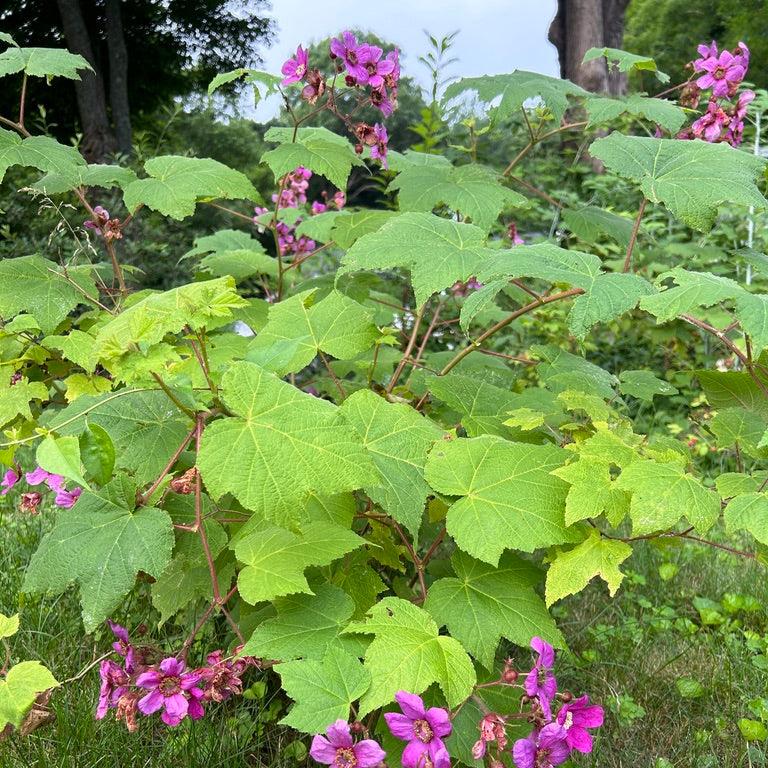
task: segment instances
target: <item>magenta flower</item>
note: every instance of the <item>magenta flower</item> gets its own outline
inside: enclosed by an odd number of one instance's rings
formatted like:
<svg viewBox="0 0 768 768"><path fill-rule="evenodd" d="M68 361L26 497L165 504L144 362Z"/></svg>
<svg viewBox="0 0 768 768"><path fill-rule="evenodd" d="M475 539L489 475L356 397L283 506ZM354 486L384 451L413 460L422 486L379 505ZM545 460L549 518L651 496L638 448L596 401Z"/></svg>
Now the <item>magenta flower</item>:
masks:
<svg viewBox="0 0 768 768"><path fill-rule="evenodd" d="M183 661L173 657L168 657L159 664L159 669L150 669L139 675L136 681L137 686L151 691L138 701L138 709L147 716L163 709L161 718L168 726L177 726L188 714L194 719L202 715L202 707L197 700L203 696L203 692L196 686L200 679L199 673L185 672L186 665Z"/></svg>
<svg viewBox="0 0 768 768"><path fill-rule="evenodd" d="M388 168L387 157L387 149L388 135L386 129L383 125L376 123L373 128L373 133L375 138L375 142L371 147L371 157L375 159L379 159L384 169Z"/></svg>
<svg viewBox="0 0 768 768"><path fill-rule="evenodd" d="M369 45L365 52L363 65L366 72L366 82L372 89L379 89L384 87L385 81L385 76L392 74L396 66L396 60L389 57L382 59L383 51L378 46Z"/></svg>
<svg viewBox="0 0 768 768"><path fill-rule="evenodd" d="M339 190L333 194L333 203L336 207L339 210L343 209L346 204L346 196L344 192Z"/></svg>
<svg viewBox="0 0 768 768"><path fill-rule="evenodd" d="M738 147L742 142L744 126L744 120L747 114L748 106L755 98L755 93L750 90L744 90L740 94L731 116L731 120L725 140L733 146Z"/></svg>
<svg viewBox="0 0 768 768"><path fill-rule="evenodd" d="M93 209L93 214L95 214L95 219L89 219L84 222L84 227L93 230L99 235L103 235L103 228L110 219L110 214L103 206L95 206Z"/></svg>
<svg viewBox="0 0 768 768"><path fill-rule="evenodd" d="M322 203L318 201L313 201L311 208L311 214L316 215L327 211L328 207L327 204Z"/></svg>
<svg viewBox="0 0 768 768"><path fill-rule="evenodd" d="M513 245L524 245L524 240L520 236L515 222L511 222L508 226L508 235Z"/></svg>
<svg viewBox="0 0 768 768"><path fill-rule="evenodd" d="M61 487L56 491L54 499L55 505L61 508L69 509L72 508L82 493L82 488L75 488L70 491L63 487Z"/></svg>
<svg viewBox="0 0 768 768"><path fill-rule="evenodd" d="M135 663L134 649L131 644L129 634L127 629L108 619L107 623L116 638L112 645L113 650L119 655L125 658L125 665L126 669L129 673L134 671Z"/></svg>
<svg viewBox="0 0 768 768"><path fill-rule="evenodd" d="M389 117L392 113L394 109L394 103L390 98L385 87L381 86L382 87L372 89L370 93L371 104L380 110L385 117Z"/></svg>
<svg viewBox="0 0 768 768"><path fill-rule="evenodd" d="M702 138L710 143L718 141L724 128L729 124L730 118L714 99L710 99L706 112L692 124L691 129L695 137Z"/></svg>
<svg viewBox="0 0 768 768"><path fill-rule="evenodd" d="M125 670L113 661L109 660L101 661L99 672L101 680L101 684L97 708L95 716L96 719L103 719L109 709L116 707L121 696L128 692L129 677Z"/></svg>
<svg viewBox="0 0 768 768"><path fill-rule="evenodd" d="M710 45L702 44L698 45L697 48L700 58L695 59L693 63L694 71L698 72L703 71L703 62L711 58L718 58L718 48L716 42L713 40Z"/></svg>
<svg viewBox="0 0 768 768"><path fill-rule="evenodd" d="M64 479L61 475L55 475L48 472L41 467L37 467L33 472L26 473L26 482L30 485L35 486L44 483L51 489L56 490L60 487Z"/></svg>
<svg viewBox="0 0 768 768"><path fill-rule="evenodd" d="M426 710L423 700L417 695L401 690L394 696L403 713L385 713L384 717L391 734L397 738L409 742L402 753L402 765L406 768L422 768L429 764L435 768L450 768L450 758L442 739L450 735L452 728L448 712L444 709L435 707Z"/></svg>
<svg viewBox="0 0 768 768"><path fill-rule="evenodd" d="M310 751L310 755L316 762L332 766L336 768L373 768L383 761L386 754L377 742L370 739L362 740L355 744L352 738L349 724L340 718L326 729L327 736L315 735L313 739Z"/></svg>
<svg viewBox="0 0 768 768"><path fill-rule="evenodd" d="M281 71L285 78L282 80L281 85L287 85L301 81L305 77L308 67L308 51L305 51L300 44L297 49L294 57L288 59L282 66Z"/></svg>
<svg viewBox="0 0 768 768"><path fill-rule="evenodd" d="M590 705L588 694L563 705L557 715L556 722L564 727L566 742L570 748L586 754L591 752L593 747L591 735L587 729L601 727L605 718L603 708L597 705Z"/></svg>
<svg viewBox="0 0 768 768"><path fill-rule="evenodd" d="M701 61L699 70L706 73L695 81L699 88L704 89L712 88L713 95L717 98L728 97L744 77L746 70L742 63L744 59L743 54L738 58L728 51L724 51L717 57L711 56Z"/></svg>
<svg viewBox="0 0 768 768"><path fill-rule="evenodd" d="M513 747L513 758L516 768L554 768L567 760L571 751L566 740L566 732L562 725L551 723L538 730L534 730L527 738L517 740Z"/></svg>
<svg viewBox="0 0 768 768"><path fill-rule="evenodd" d="M8 469L3 477L2 482L0 482L0 487L2 487L2 491L0 491L0 495L6 495L16 484L20 479L20 473L13 469Z"/></svg>
<svg viewBox="0 0 768 768"><path fill-rule="evenodd" d="M557 691L557 682L552 672L552 668L554 664L555 654L553 647L541 638L537 636L531 639L530 647L538 654L533 667L527 675L523 685L527 695L532 698L536 696L547 720L551 718L551 703Z"/></svg>
<svg viewBox="0 0 768 768"><path fill-rule="evenodd" d="M337 38L332 39L330 45L330 53L332 58L338 58L342 60L349 75L359 84L366 84L368 73L364 65L369 57L369 46L365 44L358 44L356 37L349 31L343 31L341 39Z"/></svg>

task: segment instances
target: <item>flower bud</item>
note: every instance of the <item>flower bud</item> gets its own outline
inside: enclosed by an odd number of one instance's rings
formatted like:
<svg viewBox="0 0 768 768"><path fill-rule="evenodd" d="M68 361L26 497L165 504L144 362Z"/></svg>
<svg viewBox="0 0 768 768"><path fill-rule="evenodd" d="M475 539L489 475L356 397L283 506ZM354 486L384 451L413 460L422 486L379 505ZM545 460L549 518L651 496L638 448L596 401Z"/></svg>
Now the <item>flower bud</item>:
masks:
<svg viewBox="0 0 768 768"><path fill-rule="evenodd" d="M560 696L563 702L567 703L573 700L573 694L569 691L565 691L560 694Z"/></svg>
<svg viewBox="0 0 768 768"><path fill-rule="evenodd" d="M510 684L516 682L520 674L515 669L509 668L505 668L502 673L502 678L504 682Z"/></svg>

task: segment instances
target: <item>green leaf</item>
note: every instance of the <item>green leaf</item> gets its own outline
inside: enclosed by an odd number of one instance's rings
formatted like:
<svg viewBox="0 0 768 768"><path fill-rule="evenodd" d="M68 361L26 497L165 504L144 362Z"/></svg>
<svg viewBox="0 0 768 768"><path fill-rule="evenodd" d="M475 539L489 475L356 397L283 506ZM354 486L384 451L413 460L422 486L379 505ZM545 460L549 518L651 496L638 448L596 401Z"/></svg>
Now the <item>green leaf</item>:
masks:
<svg viewBox="0 0 768 768"><path fill-rule="evenodd" d="M624 542L603 538L596 529L591 529L586 539L568 552L559 552L549 567L546 583L546 605L550 606L567 595L575 594L584 589L595 576L600 576L608 586L609 594L613 597L625 576L618 567L632 554L632 547Z"/></svg>
<svg viewBox="0 0 768 768"><path fill-rule="evenodd" d="M379 470L381 479L377 485L365 489L369 497L408 529L417 540L427 496L432 492L424 477L424 469L429 448L445 434L438 426L407 405L391 403L369 390L360 390L346 399L340 410L355 431Z"/></svg>
<svg viewBox="0 0 768 768"><path fill-rule="evenodd" d="M720 503L716 493L702 485L699 480L688 474L677 464L661 463L648 459L642 459L625 467L616 482L619 488L632 493L630 515L633 525L633 535L643 535L669 529L685 516L698 532L705 533L719 517Z"/></svg>
<svg viewBox="0 0 768 768"><path fill-rule="evenodd" d="M440 493L463 497L451 506L447 514L447 530L462 550L485 562L496 565L504 549L511 548L527 552L550 545L573 541L573 534L565 529L564 510L567 485L550 473L563 463L567 455L561 448L509 442L490 435L471 439L460 439L436 444L427 460L426 477L431 486Z"/></svg>
<svg viewBox="0 0 768 768"><path fill-rule="evenodd" d="M0 381L0 427L4 427L18 416L31 420L32 414L29 406L32 400L48 400L49 395L47 387L41 382L30 382L23 378L11 386L7 376L5 381Z"/></svg>
<svg viewBox="0 0 768 768"><path fill-rule="evenodd" d="M693 678L684 676L676 679L675 682L676 687L681 697L687 699L693 699L702 697L706 692L704 686L697 680Z"/></svg>
<svg viewBox="0 0 768 768"><path fill-rule="evenodd" d="M152 158L145 163L144 168L149 177L131 182L124 189L124 202L127 209L133 213L140 204L169 217L180 220L194 213L196 202L202 198L244 199L257 202L260 198L256 190L244 174L209 158L197 158L171 155Z"/></svg>
<svg viewBox="0 0 768 768"><path fill-rule="evenodd" d="M71 170L72 166L85 165L85 161L76 148L60 144L52 138L44 136L37 136L22 138L14 132L0 129L0 182L3 178L7 168L16 165L33 167L46 172L59 172Z"/></svg>
<svg viewBox="0 0 768 768"><path fill-rule="evenodd" d="M73 436L55 437L49 435L38 445L36 456L36 463L50 473L61 475L67 479L75 482L79 485L88 487L88 483L82 475L80 449L78 438Z"/></svg>
<svg viewBox="0 0 768 768"><path fill-rule="evenodd" d="M295 520L296 510L311 492L329 495L375 484L379 476L361 443L352 435L338 408L331 403L303 393L252 363L236 361L222 377L221 393L223 401L235 416L215 421L205 431L197 462L207 488L216 499L230 492L246 507L278 522Z"/></svg>
<svg viewBox="0 0 768 768"><path fill-rule="evenodd" d="M94 187L111 188L115 186L123 188L137 179L136 175L131 169L112 165L92 165L74 164L56 171L49 172L34 184L33 188L48 195L59 194L70 191L78 187Z"/></svg>
<svg viewBox="0 0 768 768"><path fill-rule="evenodd" d="M100 485L104 485L111 479L114 469L116 457L114 445L110 436L103 428L94 423L90 425L79 437L80 456L87 473Z"/></svg>
<svg viewBox="0 0 768 768"><path fill-rule="evenodd" d="M531 346L531 355L542 361L537 368L537 373L541 380L548 388L557 393L567 390L581 391L601 397L606 400L611 400L616 396L613 388L617 382L616 377L598 366L555 345L540 345L536 344Z"/></svg>
<svg viewBox="0 0 768 768"><path fill-rule="evenodd" d="M417 694L423 693L432 683L438 683L450 708L455 707L468 697L476 680L475 672L469 657L456 639L439 635L437 625L426 611L405 600L388 596L371 608L365 622L350 625L347 632L375 634L365 654L365 668L370 672L372 680L371 687L361 700L358 716L362 716L392 701L396 692L402 689Z"/></svg>
<svg viewBox="0 0 768 768"><path fill-rule="evenodd" d="M49 670L44 667L39 661L26 661L13 666L8 672L4 679L0 680L0 732L10 723L18 729L21 725L25 716L39 694L49 689L59 687L58 683Z"/></svg>
<svg viewBox="0 0 768 768"><path fill-rule="evenodd" d="M348 720L351 704L362 696L370 686L372 676L357 658L339 649L331 649L322 660L310 659L279 664L275 668L281 678L282 686L286 694L296 702L288 714L279 722L302 732L310 734L321 732L331 723L339 719Z"/></svg>
<svg viewBox="0 0 768 768"><path fill-rule="evenodd" d="M364 544L364 540L348 529L322 522L314 522L303 525L300 535L276 526L264 520L253 519L234 544L235 556L246 566L239 572L238 589L243 599L252 604L282 596L298 593L313 594L304 574L307 567L327 565Z"/></svg>
<svg viewBox="0 0 768 768"><path fill-rule="evenodd" d="M7 258L0 261L0 315L5 321L22 312L30 313L35 319L44 333L51 333L67 316L76 307L84 301L83 294L67 281L56 263L36 255L17 258ZM70 271L69 278L92 296L95 292L93 280L82 272Z"/></svg>
<svg viewBox="0 0 768 768"><path fill-rule="evenodd" d="M446 625L452 635L489 671L493 666L495 652L501 637L526 647L533 636L539 636L557 647L564 647L565 641L533 587L539 580L539 574L534 567L510 553L504 554L497 569L458 551L450 559L457 578L441 578L432 584L424 607L440 625Z"/></svg>
<svg viewBox="0 0 768 768"><path fill-rule="evenodd" d="M222 86L242 78L245 83L253 85L254 97L254 104L258 104L261 99L280 91L279 86L283 78L264 71L247 68L239 68L228 72L216 74L206 90L209 96Z"/></svg>
<svg viewBox="0 0 768 768"><path fill-rule="evenodd" d="M94 348L95 337L78 329L72 329L64 336L46 336L41 343L44 347L60 351L64 358L74 363L90 374L94 371L98 362L98 355Z"/></svg>
<svg viewBox="0 0 768 768"><path fill-rule="evenodd" d="M741 371L696 371L695 374L705 392L709 404L715 409L721 409L735 407L741 407L755 412L768 419L768 400L765 395L748 373Z"/></svg>
<svg viewBox="0 0 768 768"><path fill-rule="evenodd" d="M341 589L330 584L323 584L316 588L315 594L296 594L278 598L274 603L278 613L277 617L265 621L258 625L242 650L242 654L284 661L301 658L321 660L331 651L343 651L358 655L362 648L358 638L341 635L342 631L349 623L355 609L353 599Z"/></svg>
<svg viewBox="0 0 768 768"><path fill-rule="evenodd" d="M671 396L677 394L678 390L668 382L655 376L650 370L627 370L620 373L619 377L620 381L619 390L622 394L632 396L647 402L652 402L655 395Z"/></svg>
<svg viewBox="0 0 768 768"><path fill-rule="evenodd" d="M186 285L160 293L151 293L100 327L94 342L100 359L106 361L116 359L140 344L143 349L158 343L169 333L178 333L188 326L194 330L214 327L233 321L232 311L245 305L245 301L237 294L233 277L223 277Z"/></svg>
<svg viewBox="0 0 768 768"><path fill-rule="evenodd" d="M335 290L319 301L315 301L316 289L300 293L270 307L268 322L251 344L251 350L262 351L290 343L291 354L289 358L274 371L281 375L298 372L304 368L321 352L340 359L350 359L370 348L380 334L373 322L371 313L359 303Z"/></svg>
<svg viewBox="0 0 768 768"><path fill-rule="evenodd" d="M17 613L10 617L0 613L0 639L5 639L11 637L17 633L19 629L19 614Z"/></svg>
<svg viewBox="0 0 768 768"><path fill-rule="evenodd" d="M10 47L0 55L0 77L13 73L23 72L28 76L51 78L58 76L74 80L80 80L79 70L85 69L93 71L86 59L65 49L34 47Z"/></svg>
<svg viewBox="0 0 768 768"><path fill-rule="evenodd" d="M609 136L593 141L589 152L603 162L609 169L628 179L638 182L645 197L652 202L662 203L679 219L693 228L705 231L711 228L719 207L725 203L765 208L767 202L754 183L761 175L765 165L764 160L721 143L713 144L701 141L686 141L624 136L615 132Z"/></svg>
<svg viewBox="0 0 768 768"><path fill-rule="evenodd" d="M289 173L299 166L303 166L324 177L341 190L345 190L352 166L364 166L363 162L345 138L322 127L299 128L294 139L294 129L273 127L266 132L264 139L269 142L279 142L279 146L263 154L262 160L269 166L277 180Z"/></svg>
<svg viewBox="0 0 768 768"><path fill-rule="evenodd" d="M723 518L727 533L732 536L736 531L746 530L760 543L768 546L768 497L761 492L752 492L748 493L741 493L733 497L728 503L723 514Z"/></svg>
<svg viewBox="0 0 768 768"><path fill-rule="evenodd" d="M344 211L330 210L321 213L312 215L302 220L297 227L295 233L297 237L306 237L322 243L326 243L333 239L331 234L336 220L340 217L345 217Z"/></svg>
<svg viewBox="0 0 768 768"><path fill-rule="evenodd" d="M719 448L733 448L737 443L745 453L756 458L762 458L766 456L766 451L758 447L768 426L765 420L750 410L742 408L726 408L716 412L710 421L708 426L716 437Z"/></svg>
<svg viewBox="0 0 768 768"><path fill-rule="evenodd" d="M128 471L139 484L154 480L190 431L192 424L161 391L123 389L116 392L98 396L84 396L58 413L47 426L57 433L78 435L94 425L103 429L110 437L114 446L117 467Z"/></svg>
<svg viewBox="0 0 768 768"><path fill-rule="evenodd" d="M739 731L745 740L750 741L765 741L768 737L768 727L761 721L743 718L738 721Z"/></svg>
<svg viewBox="0 0 768 768"><path fill-rule="evenodd" d="M672 102L664 99L651 98L636 94L632 94L625 99L617 99L598 96L591 96L585 101L589 120L588 128L607 122L612 121L623 114L642 117L659 125L671 133L676 133L686 120L686 115L683 109Z"/></svg>
<svg viewBox="0 0 768 768"><path fill-rule="evenodd" d="M200 267L214 276L230 275L240 281L258 274L277 275L278 268L276 260L267 254L259 240L251 237L248 233L236 230L224 229L211 235L195 238L194 247L184 254L183 259L201 255Z"/></svg>
<svg viewBox="0 0 768 768"><path fill-rule="evenodd" d="M615 67L621 72L627 73L633 71L649 71L654 73L660 82L665 83L669 81L669 76L658 70L655 60L650 57L635 54L619 49L607 47L598 48L592 47L584 54L583 63L602 57L606 58L610 66Z"/></svg>
<svg viewBox="0 0 768 768"><path fill-rule="evenodd" d="M578 209L564 209L562 214L565 224L577 237L586 242L595 244L600 239L600 235L604 234L616 241L622 248L626 248L630 242L633 225L632 220L595 206L586 206Z"/></svg>
<svg viewBox="0 0 768 768"><path fill-rule="evenodd" d="M126 476L119 476L98 492L85 489L75 505L58 513L53 530L44 536L27 569L23 586L23 591L37 593L45 592L62 593L73 580L79 584L84 626L89 632L107 618L133 586L138 572L142 571L159 578L170 560L173 546L173 530L169 516L162 510L146 507L135 509L136 487Z"/></svg>
<svg viewBox="0 0 768 768"><path fill-rule="evenodd" d="M428 213L403 213L386 222L377 230L358 239L343 257L339 274L362 270L371 270L401 267L409 270L418 306L422 306L433 294L451 286L457 281L465 281L476 273L490 252L485 245L485 234L479 227L447 220Z"/></svg>
<svg viewBox="0 0 768 768"><path fill-rule="evenodd" d="M691 272L681 268L675 268L657 277L657 284L671 278L674 282L674 286L642 299L640 303L641 308L654 315L659 323L668 321L679 315L689 313L701 307L710 307L739 295L743 290L736 282L728 278L713 275L709 273Z"/></svg>
<svg viewBox="0 0 768 768"><path fill-rule="evenodd" d="M623 519L629 507L629 493L618 488L611 478L609 461L587 457L580 457L579 460L553 470L552 474L569 483L570 487L566 500L565 521L568 526L585 519L595 519L605 512L609 520Z"/></svg>
<svg viewBox="0 0 768 768"><path fill-rule="evenodd" d="M529 206L529 202L525 197L500 184L498 173L483 166L470 164L456 167L449 165L424 165L407 167L389 184L389 189L399 191L398 201L401 211L431 211L441 203L456 211L486 232L490 230L504 207L508 205L520 208Z"/></svg>
<svg viewBox="0 0 768 768"><path fill-rule="evenodd" d="M523 70L517 70L509 74L489 75L470 78L464 78L448 86L443 100L447 102L468 91L475 91L480 101L486 103L494 102L499 98L499 103L494 109L494 120L503 120L519 111L528 100L539 96L552 113L554 125L558 125L568 106L568 97L587 95L586 91L569 81Z"/></svg>
<svg viewBox="0 0 768 768"><path fill-rule="evenodd" d="M331 237L343 249L349 249L357 239L365 235L376 231L385 223L399 214L392 211L367 209L351 213L345 212L334 220Z"/></svg>

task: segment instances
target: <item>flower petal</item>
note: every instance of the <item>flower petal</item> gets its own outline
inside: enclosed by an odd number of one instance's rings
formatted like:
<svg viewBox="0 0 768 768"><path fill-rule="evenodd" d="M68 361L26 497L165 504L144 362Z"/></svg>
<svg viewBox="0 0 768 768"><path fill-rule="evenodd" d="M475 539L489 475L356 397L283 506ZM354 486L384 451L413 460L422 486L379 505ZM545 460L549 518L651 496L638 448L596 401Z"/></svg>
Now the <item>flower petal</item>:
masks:
<svg viewBox="0 0 768 768"><path fill-rule="evenodd" d="M422 742L417 740L413 740L408 743L403 752L401 761L404 768L423 768L423 757L428 754L428 746Z"/></svg>
<svg viewBox="0 0 768 768"><path fill-rule="evenodd" d="M360 768L372 768L382 762L386 756L385 752L378 743L370 739L364 739L353 746L353 752L357 760L357 766Z"/></svg>
<svg viewBox="0 0 768 768"><path fill-rule="evenodd" d="M335 761L336 755L336 748L329 742L327 738L321 735L315 735L313 739L310 751L310 756L317 762L330 765Z"/></svg>
<svg viewBox="0 0 768 768"><path fill-rule="evenodd" d="M425 718L436 736L440 738L446 737L450 735L452 731L452 725L450 721L450 717L448 711L442 708L436 707L432 707L426 711Z"/></svg>
<svg viewBox="0 0 768 768"><path fill-rule="evenodd" d="M403 713L408 717L414 720L419 719L424 719L426 715L424 703L420 696L401 690L395 694L395 699L400 706Z"/></svg>
<svg viewBox="0 0 768 768"><path fill-rule="evenodd" d="M330 744L337 748L347 748L351 747L353 742L349 725L344 719L339 719L327 728L326 732Z"/></svg>
<svg viewBox="0 0 768 768"><path fill-rule="evenodd" d="M158 671L150 669L138 676L136 683L137 686L150 689L157 688L163 678Z"/></svg>
<svg viewBox="0 0 768 768"><path fill-rule="evenodd" d="M139 710L146 715L150 715L156 712L163 707L164 702L164 698L158 690L154 690L139 700L137 705Z"/></svg>
<svg viewBox="0 0 768 768"><path fill-rule="evenodd" d="M414 739L415 735L413 729L413 720L402 713L391 712L383 714L391 734L400 740L410 741Z"/></svg>
<svg viewBox="0 0 768 768"><path fill-rule="evenodd" d="M514 763L517 768L534 768L536 756L536 747L534 742L530 738L520 739L515 742L512 752Z"/></svg>
<svg viewBox="0 0 768 768"><path fill-rule="evenodd" d="M179 676L185 671L185 663L182 661L174 657L170 657L161 661L159 665L160 668L165 675L172 676Z"/></svg>
<svg viewBox="0 0 768 768"><path fill-rule="evenodd" d="M165 698L164 704L166 712L173 718L183 719L186 715L188 710L188 700L181 692Z"/></svg>

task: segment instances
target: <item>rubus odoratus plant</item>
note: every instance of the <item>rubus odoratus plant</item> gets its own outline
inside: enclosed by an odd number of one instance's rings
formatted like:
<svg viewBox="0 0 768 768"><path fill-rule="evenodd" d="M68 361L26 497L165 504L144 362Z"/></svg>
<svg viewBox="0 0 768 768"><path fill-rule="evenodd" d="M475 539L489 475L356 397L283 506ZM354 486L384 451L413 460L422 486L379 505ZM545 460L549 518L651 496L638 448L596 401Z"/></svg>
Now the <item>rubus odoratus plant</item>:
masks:
<svg viewBox="0 0 768 768"><path fill-rule="evenodd" d="M23 79L18 115L0 117L0 169L21 165L44 173L31 188L37 202L63 200L82 209L69 252L31 254L0 261L0 459L6 467L3 489L20 513L53 518L25 573L24 592L32 596L78 588L87 633L110 621L115 655L103 658L96 717L113 714L131 730L156 713L169 728L186 724L239 693L253 667L276 677L292 704L282 723L313 737L310 754L319 764L365 768L400 760L408 768L443 768L454 763L545 768L562 763L572 751L589 752L604 712L586 696L559 691L551 669L565 640L547 609L600 576L614 595L634 548L656 540L711 547L759 560L768 541L767 475L758 469L768 450L768 298L726 275L691 271L669 261L653 283L640 268L645 222L655 208L698 233L714 227L720 209L762 211L764 160L738 149L750 96L737 94L749 60L744 46L730 54L705 45L682 92L689 111L703 89L713 91L705 114L692 116L670 100L635 93L624 99L589 94L570 82L523 71L460 80L448 87L444 101L479 104L485 132L520 124L520 149L501 171L435 154L389 151L386 119L396 108L400 58L345 32L331 42L328 59L313 62L301 45L278 76L245 69L217 77L210 89L241 78L263 93L283 93L292 124L268 129L264 157L278 188L266 207L246 175L207 158L155 156L138 168L87 164L75 148L27 130L26 82L30 77L75 78L88 64L64 50L20 48L5 34L0 73ZM635 429L636 403L676 395L665 370L605 370L584 357L582 343L613 344L618 323L630 316L634 324L688 324L722 347L733 366L693 373L714 414L710 425L722 458L719 476L702 473L685 441ZM134 290L120 252L137 218L149 212L181 221L209 202L231 212L234 227L196 238L182 263L191 281L168 291ZM635 220L591 204L566 205L525 175L526 159L544 140L581 133L606 171L637 196ZM57 684L37 662L5 663L0 688L0 726L20 725L35 696ZM362 209L346 196L351 171L384 174L391 207ZM153 641L154 626L122 627L127 595L143 601L157 625L174 620L184 631L176 648ZM651 59L609 49L588 52L627 72L636 69L664 80ZM559 216L550 238L515 226L533 205L545 205ZM561 344L535 343L536 323L566 310ZM228 628L230 646L217 650L200 646L210 620ZM305 125L320 110L335 113L347 135ZM589 245L602 237L619 245L622 258L602 260ZM604 134L614 122L643 125L646 135ZM373 108L382 116L371 125L355 116ZM17 619L2 619L0 637L14 632Z"/></svg>

